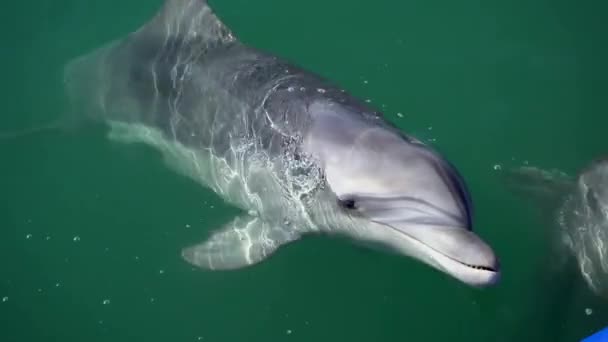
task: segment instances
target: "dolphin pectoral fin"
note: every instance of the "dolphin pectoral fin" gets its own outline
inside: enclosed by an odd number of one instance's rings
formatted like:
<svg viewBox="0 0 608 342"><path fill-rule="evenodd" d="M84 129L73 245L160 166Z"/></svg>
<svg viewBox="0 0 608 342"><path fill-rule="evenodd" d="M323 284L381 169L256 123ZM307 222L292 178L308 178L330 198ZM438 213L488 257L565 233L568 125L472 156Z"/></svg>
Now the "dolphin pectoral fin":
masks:
<svg viewBox="0 0 608 342"><path fill-rule="evenodd" d="M273 225L257 217L247 215L236 218L214 234L207 240L199 244L182 249L182 257L191 264L203 269L222 270L237 269L258 263L268 257L281 246L299 238L298 234Z"/></svg>

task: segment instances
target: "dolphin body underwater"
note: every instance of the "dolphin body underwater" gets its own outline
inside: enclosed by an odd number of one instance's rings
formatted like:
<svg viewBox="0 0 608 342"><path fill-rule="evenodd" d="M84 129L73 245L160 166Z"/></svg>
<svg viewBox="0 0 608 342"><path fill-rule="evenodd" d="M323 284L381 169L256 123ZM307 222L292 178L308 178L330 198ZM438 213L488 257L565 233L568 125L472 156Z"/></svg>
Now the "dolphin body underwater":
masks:
<svg viewBox="0 0 608 342"><path fill-rule="evenodd" d="M608 158L602 158L592 162L579 172L576 177L572 177L559 170L545 170L530 166L525 166L507 170L504 176L510 189L519 195L535 202L545 215L544 219L551 220L550 225L558 228L557 237L557 249L561 256L565 246L567 253L562 254L574 256L580 273L586 284L597 295L608 300Z"/></svg>
<svg viewBox="0 0 608 342"><path fill-rule="evenodd" d="M168 167L217 193L226 202L245 212L216 230L207 240L182 250L183 259L200 268L216 270L236 269L262 262L281 246L313 233L336 234L415 258L472 286L484 286L496 283L500 277L499 262L493 250L472 231L472 205L465 183L453 166L425 144L402 133L384 120L380 114L325 80L275 56L259 51L240 42L203 0L166 0L160 12L139 30L68 63L65 72L67 93L74 107L109 125L108 139L119 142L148 144L160 151Z"/></svg>

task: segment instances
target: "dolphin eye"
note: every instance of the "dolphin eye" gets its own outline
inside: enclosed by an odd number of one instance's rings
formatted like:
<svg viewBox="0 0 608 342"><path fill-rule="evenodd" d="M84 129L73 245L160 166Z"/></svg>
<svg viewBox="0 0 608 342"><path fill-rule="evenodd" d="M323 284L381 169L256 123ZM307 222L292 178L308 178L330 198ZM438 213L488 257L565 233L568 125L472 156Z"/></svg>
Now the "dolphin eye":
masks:
<svg viewBox="0 0 608 342"><path fill-rule="evenodd" d="M356 209L356 203L354 199L348 198L346 199L340 199L338 200L341 207L345 208L349 210L353 210Z"/></svg>

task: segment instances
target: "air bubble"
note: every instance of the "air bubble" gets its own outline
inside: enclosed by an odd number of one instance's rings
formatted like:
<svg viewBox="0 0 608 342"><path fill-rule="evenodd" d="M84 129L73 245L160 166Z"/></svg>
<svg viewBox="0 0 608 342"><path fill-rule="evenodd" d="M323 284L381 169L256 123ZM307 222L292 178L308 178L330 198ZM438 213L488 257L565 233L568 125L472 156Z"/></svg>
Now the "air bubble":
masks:
<svg viewBox="0 0 608 342"><path fill-rule="evenodd" d="M502 166L499 164L495 164L493 167L494 170L498 171L502 170Z"/></svg>
<svg viewBox="0 0 608 342"><path fill-rule="evenodd" d="M588 316L592 314L593 312L594 311L590 308L586 308L585 310L585 314Z"/></svg>
<svg viewBox="0 0 608 342"><path fill-rule="evenodd" d="M82 239L78 236L74 236L73 239L74 242L77 242L81 240Z"/></svg>
<svg viewBox="0 0 608 342"><path fill-rule="evenodd" d="M26 237L26 239L31 239L32 238L32 234L27 234Z"/></svg>
<svg viewBox="0 0 608 342"><path fill-rule="evenodd" d="M104 299L102 303L104 305L109 305L111 303L110 299Z"/></svg>
<svg viewBox="0 0 608 342"><path fill-rule="evenodd" d="M6 296L2 298L2 302L7 302L9 298Z"/></svg>

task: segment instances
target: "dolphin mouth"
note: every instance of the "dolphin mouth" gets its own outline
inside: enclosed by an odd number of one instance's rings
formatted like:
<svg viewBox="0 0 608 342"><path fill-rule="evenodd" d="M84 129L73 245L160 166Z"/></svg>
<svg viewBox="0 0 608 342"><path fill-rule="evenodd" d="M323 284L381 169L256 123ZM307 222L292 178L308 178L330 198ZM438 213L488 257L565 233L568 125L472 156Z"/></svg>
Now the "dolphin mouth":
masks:
<svg viewBox="0 0 608 342"><path fill-rule="evenodd" d="M494 267L483 266L471 264L466 263L450 257L444 254L441 254L448 258L465 266L473 269L487 271L492 272L496 272L496 273L500 271L499 267L493 268ZM427 245L424 245L430 248L432 248ZM435 251L439 253L441 252L437 251Z"/></svg>
<svg viewBox="0 0 608 342"><path fill-rule="evenodd" d="M473 232L464 228L446 226L424 225L417 224L399 225L380 223L393 230L400 235L408 239L415 247L416 252L408 254L472 286L481 287L493 285L500 279L501 273L500 263L492 249Z"/></svg>

